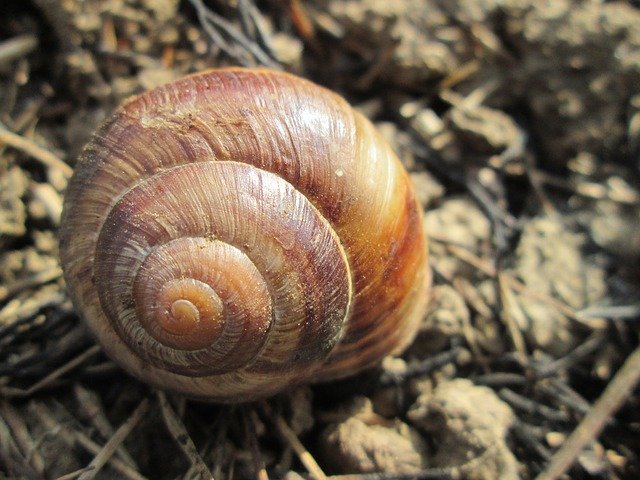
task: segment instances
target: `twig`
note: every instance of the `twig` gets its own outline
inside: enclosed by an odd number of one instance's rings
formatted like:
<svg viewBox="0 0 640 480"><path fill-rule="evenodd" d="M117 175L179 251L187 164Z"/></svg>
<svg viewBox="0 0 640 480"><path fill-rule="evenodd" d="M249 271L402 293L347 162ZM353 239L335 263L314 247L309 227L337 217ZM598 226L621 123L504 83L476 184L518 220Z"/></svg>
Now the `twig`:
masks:
<svg viewBox="0 0 640 480"><path fill-rule="evenodd" d="M534 193L547 216L556 217L558 216L558 212L554 205L546 194L539 170L537 170L534 158L531 156L525 156L525 171L529 180L529 182L532 187Z"/></svg>
<svg viewBox="0 0 640 480"><path fill-rule="evenodd" d="M566 179L538 169L537 174L540 182L553 188L560 189L585 198L597 200L605 199L625 205L637 205L640 201L640 195L633 191L626 192L622 195L616 195L608 188L601 183L582 180L579 181L571 179Z"/></svg>
<svg viewBox="0 0 640 480"><path fill-rule="evenodd" d="M73 471L61 476L58 477L54 480L72 480L77 478L84 473L92 469L93 468L87 467L83 467L83 468Z"/></svg>
<svg viewBox="0 0 640 480"><path fill-rule="evenodd" d="M34 35L27 34L19 36L0 42L0 64L5 64L28 54L37 48L38 44L38 38Z"/></svg>
<svg viewBox="0 0 640 480"><path fill-rule="evenodd" d="M478 71L481 65L480 61L478 59L474 59L467 62L454 70L442 79L438 84L438 91L448 90L454 87L474 74Z"/></svg>
<svg viewBox="0 0 640 480"><path fill-rule="evenodd" d="M317 38L314 24L309 15L305 7L300 0L288 0L287 3L290 17L294 27L299 34L310 47L319 55L322 51Z"/></svg>
<svg viewBox="0 0 640 480"><path fill-rule="evenodd" d="M470 282L466 279L462 277L457 277L453 279L452 285L462 296L467 304L479 312L486 318L491 318L492 311L483 301L480 296ZM474 356L480 363L487 363L485 359L478 342L476 331L473 326L468 315L463 315L461 319L462 325L462 330L464 337Z"/></svg>
<svg viewBox="0 0 640 480"><path fill-rule="evenodd" d="M0 344L0 354L4 353L2 346L9 345L13 342L33 342L38 344L45 340L51 340L51 333L65 329L66 333L56 336L55 340L47 342L46 348L33 351L27 350L16 356L9 361L0 362L0 376L7 376L12 378L27 377L42 377L50 373L53 366L61 364L79 352L94 344L84 328L80 327L73 328L73 322L76 317L64 304L61 308L45 315L45 322L40 324L37 316L30 321L11 325L11 329L2 333L7 335Z"/></svg>
<svg viewBox="0 0 640 480"><path fill-rule="evenodd" d="M60 377L78 366L99 352L101 348L97 345L94 345L87 350L34 384L30 387L26 389L21 389L4 386L0 386L0 395L8 397L27 397L32 395L36 392L47 386Z"/></svg>
<svg viewBox="0 0 640 480"><path fill-rule="evenodd" d="M38 473L32 467L23 457L11 433L9 425L6 424L2 416L0 416L0 463L3 467L3 471L8 472L10 476L29 478L38 478Z"/></svg>
<svg viewBox="0 0 640 480"><path fill-rule="evenodd" d="M266 416L273 420L278 431L285 441L293 448L301 462L312 476L317 480L326 480L326 476L311 454L300 441L293 430L287 424L283 418L272 410L268 403L262 401L261 406Z"/></svg>
<svg viewBox="0 0 640 480"><path fill-rule="evenodd" d="M36 159L46 166L60 170L63 175L68 178L72 176L73 170L70 166L51 152L39 146L32 141L21 136L11 132L0 124L0 144L4 143L13 147Z"/></svg>
<svg viewBox="0 0 640 480"><path fill-rule="evenodd" d="M58 266L44 270L42 270L27 278L17 280L9 285L4 286L0 286L0 301L3 301L21 291L28 288L41 285L56 280L62 276L62 269Z"/></svg>
<svg viewBox="0 0 640 480"><path fill-rule="evenodd" d="M600 317L591 319L583 317L577 312L566 304L559 300L547 294L533 290L528 286L508 273L500 272L504 279L514 290L521 294L553 306L564 315L568 318L588 327L592 329L602 328L607 324L600 321ZM454 244L448 238L431 235L430 239L444 244L446 250L461 260L467 263L486 275L491 278L496 278L498 274L497 269L488 262L479 257L467 249Z"/></svg>
<svg viewBox="0 0 640 480"><path fill-rule="evenodd" d="M254 467L256 474L256 480L268 480L267 472L260 451L256 435L256 431L254 420L251 416L252 412L248 411L246 407L242 407L242 413L243 421L250 450L251 450L254 463Z"/></svg>
<svg viewBox="0 0 640 480"><path fill-rule="evenodd" d="M106 415L99 395L92 391L87 390L79 384L74 384L73 391L75 396L79 414L106 439L114 435L114 430ZM136 463L122 444L116 450L116 454L124 461L136 469L137 467Z"/></svg>
<svg viewBox="0 0 640 480"><path fill-rule="evenodd" d="M474 384L489 386L495 389L496 388L508 385L513 386L525 386L528 382L526 377L520 374L501 372L496 372L494 373L488 373L472 378Z"/></svg>
<svg viewBox="0 0 640 480"><path fill-rule="evenodd" d="M543 366L536 371L536 376L540 378L550 376L555 374L560 370L565 369L589 356L595 351L603 345L605 338L600 332L595 332L592 336L583 343L564 356Z"/></svg>
<svg viewBox="0 0 640 480"><path fill-rule="evenodd" d="M498 289L500 302L502 306L502 313L501 317L503 318L522 366L529 367L529 364L526 346L522 332L519 326L518 319L514 318L514 314L520 317L525 316L517 303L514 295L507 282L503 273L498 273L497 279L498 281Z"/></svg>
<svg viewBox="0 0 640 480"><path fill-rule="evenodd" d="M633 304L629 305L622 305L600 306L594 305L583 309L577 312L578 315L585 318L606 318L627 319L631 319L636 317L640 317L640 304Z"/></svg>
<svg viewBox="0 0 640 480"><path fill-rule="evenodd" d="M71 446L76 444L95 455L100 452L101 447L83 433L74 430L68 426L57 422L52 413L45 405L33 402L29 406L30 413L38 419L45 427L49 431L60 435L64 442ZM125 478L133 480L146 480L146 478L128 465L116 458L110 458L108 462L115 470Z"/></svg>
<svg viewBox="0 0 640 480"><path fill-rule="evenodd" d="M465 175L465 185L471 196L479 207L491 221L492 229L492 236L493 244L498 251L498 255L508 250L509 246L509 238L512 236L514 227L517 221L495 197L477 178L471 175Z"/></svg>
<svg viewBox="0 0 640 480"><path fill-rule="evenodd" d="M238 10L243 30L247 36L255 40L264 51L268 55L276 61L276 57L273 51L270 36L263 26L263 23L260 12L256 6L249 0L238 0Z"/></svg>
<svg viewBox="0 0 640 480"><path fill-rule="evenodd" d="M501 388L498 393L501 398L514 407L530 414L537 414L551 421L560 422L567 422L570 418L566 412L554 409L538 403L507 388Z"/></svg>
<svg viewBox="0 0 640 480"><path fill-rule="evenodd" d="M26 295L15 298L4 306L0 311L0 328L4 331L5 326L10 326L12 323L21 321L33 317L44 308L52 306L58 306L65 302L66 297L64 292L55 285L44 285L37 295Z"/></svg>
<svg viewBox="0 0 640 480"><path fill-rule="evenodd" d="M455 480L465 478L461 470L455 467L449 468L433 468L411 473L377 473L357 474L335 475L327 477L328 480Z"/></svg>
<svg viewBox="0 0 640 480"><path fill-rule="evenodd" d="M238 61L245 66L254 66L247 59L240 55L236 48L231 47L238 46L253 56L257 62L265 66L275 69L281 69L280 65L269 57L269 55L263 51L259 45L252 41L239 31L228 21L223 17L208 9L201 0L189 0L195 9L200 23L216 45L227 54ZM226 41L220 32L216 29L220 30L234 41L236 45L232 45Z"/></svg>
<svg viewBox="0 0 640 480"><path fill-rule="evenodd" d="M40 476L44 476L45 466L43 458L36 449L32 438L22 417L9 403L4 401L0 403L0 417L2 417L10 429L17 445L21 450L25 458L29 464Z"/></svg>
<svg viewBox="0 0 640 480"><path fill-rule="evenodd" d="M229 410L221 409L218 414L218 418L215 425L210 430L212 431L211 440L211 445L209 446L209 450L203 457L210 459L210 463L215 467L213 473L215 478L223 478L223 466L225 462L225 458L228 453L228 445L226 441L231 415L229 415ZM230 473L226 478L234 478Z"/></svg>
<svg viewBox="0 0 640 480"><path fill-rule="evenodd" d="M543 459L548 461L551 457L551 451L547 448L537 439L532 430L535 430L522 421L517 420L512 427L512 431L518 439L530 449L534 451Z"/></svg>
<svg viewBox="0 0 640 480"><path fill-rule="evenodd" d="M46 215L54 226L59 226L63 208L63 201L61 196L50 183L31 182L30 191L34 199L40 202L44 206L44 210Z"/></svg>
<svg viewBox="0 0 640 480"><path fill-rule="evenodd" d="M575 392L571 390L565 383L556 378L536 383L536 389L545 394L551 397L557 402L571 409L581 416L585 415L592 406L587 401Z"/></svg>
<svg viewBox="0 0 640 480"><path fill-rule="evenodd" d="M97 454L87 467L88 470L79 477L79 480L92 480L95 476L112 456L117 448L124 440L144 416L148 410L149 404L148 399L144 398L131 415L116 431L103 447L101 451Z"/></svg>
<svg viewBox="0 0 640 480"><path fill-rule="evenodd" d="M176 441L183 453L188 457L200 478L207 478L213 480L213 476L199 454L196 447L186 429L181 419L177 416L164 393L159 391L157 395L163 419L168 430Z"/></svg>
<svg viewBox="0 0 640 480"><path fill-rule="evenodd" d="M598 437L608 420L622 405L640 380L640 347L637 347L629 356L623 365L609 383L603 393L560 449L555 453L546 469L535 480L555 480L565 473L569 469L585 446Z"/></svg>
<svg viewBox="0 0 640 480"><path fill-rule="evenodd" d="M388 67L396 51L401 43L399 39L389 39L387 43L379 48L377 57L366 72L355 82L355 88L362 90L366 90L370 89L373 82L383 73L384 69Z"/></svg>
<svg viewBox="0 0 640 480"><path fill-rule="evenodd" d="M426 375L450 363L457 362L457 363L470 357L469 351L461 347L457 347L438 354L414 365L409 365L405 372L391 374L386 372L382 374L378 382L380 386L389 386L396 385L403 380Z"/></svg>

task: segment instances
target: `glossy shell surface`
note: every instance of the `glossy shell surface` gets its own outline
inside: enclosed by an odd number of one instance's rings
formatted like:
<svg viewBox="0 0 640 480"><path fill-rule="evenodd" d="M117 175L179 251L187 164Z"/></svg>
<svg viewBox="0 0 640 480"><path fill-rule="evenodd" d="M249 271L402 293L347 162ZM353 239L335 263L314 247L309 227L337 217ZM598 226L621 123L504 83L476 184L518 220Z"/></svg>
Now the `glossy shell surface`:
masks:
<svg viewBox="0 0 640 480"><path fill-rule="evenodd" d="M339 96L308 81L287 74L261 70L214 70L186 77L126 101L98 131L83 152L67 192L60 237L61 260L73 302L108 354L132 374L158 387L213 401L242 401L271 395L293 384L344 377L376 364L384 355L401 351L412 339L425 309L430 278L421 215L407 173L375 128Z"/></svg>

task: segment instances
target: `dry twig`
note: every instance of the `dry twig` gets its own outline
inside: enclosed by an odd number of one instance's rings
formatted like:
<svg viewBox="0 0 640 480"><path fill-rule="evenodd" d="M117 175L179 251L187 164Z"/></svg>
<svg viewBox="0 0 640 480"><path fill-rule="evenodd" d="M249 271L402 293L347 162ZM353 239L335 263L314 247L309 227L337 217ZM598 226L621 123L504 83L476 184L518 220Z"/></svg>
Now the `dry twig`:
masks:
<svg viewBox="0 0 640 480"><path fill-rule="evenodd" d="M31 52L37 48L38 44L38 39L35 35L28 34L19 36L0 42L0 65L5 64L29 54Z"/></svg>
<svg viewBox="0 0 640 480"><path fill-rule="evenodd" d="M208 34L215 45L231 57L244 66L255 66L254 62L247 59L244 53L249 53L255 60L258 64L279 70L282 67L272 58L255 42L247 37L244 33L240 31L228 20L207 8L201 0L189 0L195 9L199 20L203 28ZM231 40L226 41L225 36Z"/></svg>
<svg viewBox="0 0 640 480"><path fill-rule="evenodd" d="M44 165L51 168L57 169L69 179L73 173L73 169L57 156L48 150L36 144L32 141L24 137L11 132L0 124L0 144L6 144L21 151L42 163Z"/></svg>
<svg viewBox="0 0 640 480"><path fill-rule="evenodd" d="M248 410L245 406L242 409L242 416L245 429L246 435L252 455L254 463L254 469L256 473L256 480L268 480L268 476L258 443L256 433L255 420L253 417L253 412Z"/></svg>
<svg viewBox="0 0 640 480"><path fill-rule="evenodd" d="M282 416L272 410L268 403L262 401L261 406L264 414L274 422L279 433L288 444L293 448L301 462L312 476L317 480L324 480L327 478L323 471L310 453L300 441L293 430L286 423Z"/></svg>
<svg viewBox="0 0 640 480"><path fill-rule="evenodd" d="M196 447L186 429L182 421L177 415L171 406L165 394L159 391L157 395L163 419L167 428L183 452L188 458L193 465L194 473L201 478L213 479L214 478L198 452Z"/></svg>
<svg viewBox="0 0 640 480"><path fill-rule="evenodd" d="M3 301L21 291L32 287L41 285L56 280L62 276L62 270L58 265L52 268L40 271L27 278L17 280L13 283L5 285L0 285L0 301Z"/></svg>
<svg viewBox="0 0 640 480"><path fill-rule="evenodd" d="M25 423L18 412L8 402L0 402L0 417L2 417L13 434L12 437L16 444L21 450L24 457L30 465L40 476L44 476L45 467L44 460L37 450Z"/></svg>
<svg viewBox="0 0 640 480"><path fill-rule="evenodd" d="M34 402L29 405L29 412L41 422L49 431L61 436L62 440L70 446L76 444L96 456L102 448L83 433L76 431L66 424L59 423L52 413L44 404ZM117 472L125 478L132 480L147 480L145 477L128 465L116 458L110 458L108 462ZM84 469L74 473L81 473Z"/></svg>
<svg viewBox="0 0 640 480"><path fill-rule="evenodd" d="M86 421L101 434L103 438L108 438L114 435L114 430L105 413L99 395L95 392L85 389L81 384L75 384L73 388L74 393L79 412L82 417ZM116 454L124 461L133 467L137 468L136 462L122 445L116 449Z"/></svg>
<svg viewBox="0 0 640 480"><path fill-rule="evenodd" d="M80 476L78 480L92 480L95 476L112 456L117 448L124 440L147 412L149 405L148 399L144 398L138 406L127 420L122 424L94 458L87 467L87 471Z"/></svg>
<svg viewBox="0 0 640 480"><path fill-rule="evenodd" d="M8 397L28 397L40 390L48 386L61 376L72 370L99 352L101 348L97 345L94 345L64 365L55 370L42 379L26 389L22 389L5 386L0 386L0 395Z"/></svg>
<svg viewBox="0 0 640 480"><path fill-rule="evenodd" d="M631 354L610 382L603 393L560 449L555 453L546 469L538 476L535 480L555 480L567 471L587 444L596 439L605 426L607 421L621 406L628 397L640 380L640 347L638 347Z"/></svg>

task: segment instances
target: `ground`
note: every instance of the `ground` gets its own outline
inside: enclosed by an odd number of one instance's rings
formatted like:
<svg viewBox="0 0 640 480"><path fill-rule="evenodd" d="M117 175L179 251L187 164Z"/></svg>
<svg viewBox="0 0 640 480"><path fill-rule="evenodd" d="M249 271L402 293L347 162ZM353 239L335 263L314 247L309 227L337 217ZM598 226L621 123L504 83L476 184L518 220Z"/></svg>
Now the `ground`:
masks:
<svg viewBox="0 0 640 480"><path fill-rule="evenodd" d="M7 0L0 7L0 478L217 478L307 478L351 474L350 479L423 478L515 479L520 478L628 479L640 477L640 393L637 389L640 291L640 7L636 1L570 0L477 0L461 1L417 0L262 0L109 0ZM126 375L94 343L68 298L57 255L57 236L65 187L79 153L93 131L125 98L192 72L225 65L260 66L285 69L339 92L379 127L409 171L424 212L434 281L428 310L416 339L401 357L384 359L379 368L342 382L302 386L264 402L238 405L211 405L160 393ZM572 454L568 448L576 438L583 441Z"/></svg>

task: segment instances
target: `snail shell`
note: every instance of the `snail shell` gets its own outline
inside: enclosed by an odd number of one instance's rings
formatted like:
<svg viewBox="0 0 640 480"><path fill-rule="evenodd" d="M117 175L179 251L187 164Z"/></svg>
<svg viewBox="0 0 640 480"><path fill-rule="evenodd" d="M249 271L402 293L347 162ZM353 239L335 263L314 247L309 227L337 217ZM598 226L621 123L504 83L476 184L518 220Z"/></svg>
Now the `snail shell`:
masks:
<svg viewBox="0 0 640 480"><path fill-rule="evenodd" d="M376 364L384 355L402 350L412 339L425 309L430 278L421 215L408 176L392 151L370 123L339 96L308 81L286 74L264 70L226 69L191 75L128 100L101 126L83 152L67 191L60 235L60 256L73 302L108 354L130 373L158 387L213 401L243 401L271 395L293 384L344 377Z"/></svg>

